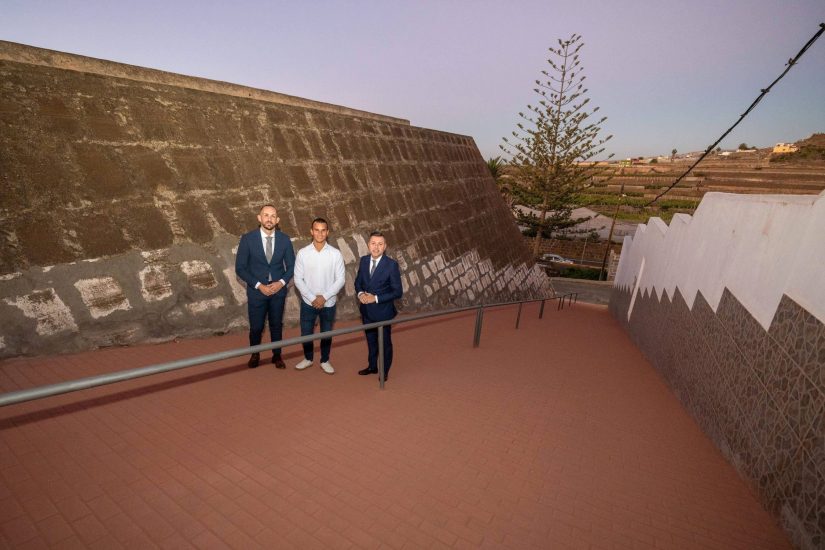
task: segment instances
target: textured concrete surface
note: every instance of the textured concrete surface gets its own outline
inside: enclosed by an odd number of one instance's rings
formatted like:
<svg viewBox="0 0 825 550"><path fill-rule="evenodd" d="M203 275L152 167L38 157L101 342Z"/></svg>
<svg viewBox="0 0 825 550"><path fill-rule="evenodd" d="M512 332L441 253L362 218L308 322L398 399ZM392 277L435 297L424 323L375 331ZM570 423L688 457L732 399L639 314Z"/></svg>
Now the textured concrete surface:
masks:
<svg viewBox="0 0 825 550"><path fill-rule="evenodd" d="M626 236L616 280L616 285L647 293L655 292L660 299L665 292L672 297L677 287L691 309L699 291L715 312L725 290L731 292L767 331L782 299L786 295L825 323L825 287L820 266L825 265L825 196L824 192L817 195L741 195L722 193L706 193L694 216L676 213L669 226L659 218L651 218L647 224L640 224L633 238Z"/></svg>
<svg viewBox="0 0 825 550"><path fill-rule="evenodd" d="M514 306L487 312L479 349L471 348L474 315L462 315L396 330L396 360L385 391L378 390L375 377L357 377L367 351L361 336L336 340L331 355L338 373L325 376L317 365L306 371L278 371L268 365L251 371L238 359L0 410L0 547L9 548L365 548L779 549L791 546L780 529L604 308L581 304L562 311L548 310L539 321L536 304L525 308L517 331ZM148 364L243 345L243 336L230 335L204 340L110 349L56 357L16 358L0 362L0 391ZM300 360L297 348L286 354L290 364Z"/></svg>
<svg viewBox="0 0 825 550"><path fill-rule="evenodd" d="M279 209L282 229L293 238L296 249L308 242L310 221L318 215L332 222L331 242L342 250L347 264L348 281L339 306L339 318L355 317L357 308L352 295L357 256L366 254L365 236L378 227L388 235L389 253L401 262L406 297L401 306L405 311L545 295L547 279L531 258L472 138L411 126L404 120L234 85L0 42L0 293L0 356L46 353L242 330L246 323L244 290L232 271L239 234L256 227L255 214L262 203L273 202ZM294 291L287 304L286 323L297 321L298 296Z"/></svg>
<svg viewBox="0 0 825 550"><path fill-rule="evenodd" d="M760 497L766 508L778 518L798 548L815 549L825 546L825 325L786 296L782 301L767 332L732 293L726 290L715 313L700 291L690 309L678 290L672 300L666 296L660 301L654 293L640 293L628 318L631 295L628 290L616 288L609 308L708 436Z"/></svg>

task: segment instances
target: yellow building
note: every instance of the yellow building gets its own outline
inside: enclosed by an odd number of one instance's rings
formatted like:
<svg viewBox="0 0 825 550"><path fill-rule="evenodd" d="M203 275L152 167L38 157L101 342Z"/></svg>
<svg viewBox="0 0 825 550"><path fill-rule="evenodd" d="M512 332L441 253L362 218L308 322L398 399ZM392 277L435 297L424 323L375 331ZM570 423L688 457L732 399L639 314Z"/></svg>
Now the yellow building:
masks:
<svg viewBox="0 0 825 550"><path fill-rule="evenodd" d="M774 147L772 151L774 153L792 153L798 151L798 146L792 143L777 143Z"/></svg>

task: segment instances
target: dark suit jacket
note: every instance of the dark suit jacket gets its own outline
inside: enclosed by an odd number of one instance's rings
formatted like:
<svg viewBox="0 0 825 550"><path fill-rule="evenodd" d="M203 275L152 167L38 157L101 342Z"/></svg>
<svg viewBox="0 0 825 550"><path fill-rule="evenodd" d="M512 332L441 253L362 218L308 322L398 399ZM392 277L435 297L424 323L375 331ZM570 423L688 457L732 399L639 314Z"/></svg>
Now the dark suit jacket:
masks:
<svg viewBox="0 0 825 550"><path fill-rule="evenodd" d="M259 227L258 228L242 236L237 250L235 266L235 272L247 285L247 299L261 299L266 297L260 291L255 288L256 283L268 284L271 275L271 281L277 281L283 279L286 284L278 294L287 292L286 286L293 277L295 258L294 250L290 237L278 230L274 231L273 254L271 261L267 262Z"/></svg>
<svg viewBox="0 0 825 550"><path fill-rule="evenodd" d="M401 298L403 293L399 266L397 262L385 255L378 264L372 276L369 275L371 256L368 255L361 257L354 285L356 293L367 292L378 296L379 302L370 304L359 304L362 317L365 322L372 322L388 320L394 318L397 312L394 301Z"/></svg>

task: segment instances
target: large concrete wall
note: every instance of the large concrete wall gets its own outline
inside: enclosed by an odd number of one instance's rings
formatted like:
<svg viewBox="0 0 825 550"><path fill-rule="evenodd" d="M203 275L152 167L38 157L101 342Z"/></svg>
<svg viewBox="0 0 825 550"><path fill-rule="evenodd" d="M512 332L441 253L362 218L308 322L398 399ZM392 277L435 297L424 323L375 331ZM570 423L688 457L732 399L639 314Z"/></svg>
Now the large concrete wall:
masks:
<svg viewBox="0 0 825 550"><path fill-rule="evenodd" d="M710 194L706 195L693 217L677 214L669 227L657 218L638 228L634 237L625 238L610 309L716 445L760 495L766 507L776 515L800 549L825 548L825 286L821 268L825 263L825 193L815 196Z"/></svg>
<svg viewBox="0 0 825 550"><path fill-rule="evenodd" d="M545 296L548 279L533 263L471 137L414 127L404 120L259 90L2 42L0 46L0 356L49 353L246 328L245 293L232 268L238 235L256 227L255 214L262 202L278 205L282 229L293 237L296 249L307 243L310 219L321 215L332 221L331 243L341 249L347 264L347 284L339 308L339 319L356 316L352 282L358 256L366 253L365 236L376 227L386 231L391 253L401 263L406 294L401 310L435 309L474 302ZM287 323L297 320L298 298L294 291L287 303Z"/></svg>

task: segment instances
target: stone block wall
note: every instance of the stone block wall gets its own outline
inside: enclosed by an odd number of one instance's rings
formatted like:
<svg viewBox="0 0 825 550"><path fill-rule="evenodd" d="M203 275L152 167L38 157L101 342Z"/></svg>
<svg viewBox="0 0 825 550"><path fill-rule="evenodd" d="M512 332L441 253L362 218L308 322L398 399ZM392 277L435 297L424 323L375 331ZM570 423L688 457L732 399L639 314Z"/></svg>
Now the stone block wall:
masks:
<svg viewBox="0 0 825 550"><path fill-rule="evenodd" d="M249 88L0 42L0 351L0 356L46 353L239 330L247 326L243 284L234 275L234 251L240 234L256 227L255 216L260 205L269 202L278 206L282 230L292 236L296 250L309 242L310 219L320 215L331 221L330 243L342 250L347 266L347 282L339 308L339 319L356 316L353 283L358 256L367 253L365 238L373 228L387 234L390 255L400 261L406 294L400 309L410 311L546 295L547 277L535 267L471 137L414 127L404 120ZM298 297L294 291L287 302L286 322L297 321Z"/></svg>
<svg viewBox="0 0 825 550"><path fill-rule="evenodd" d="M707 195L693 218L681 216L667 227L659 220L640 227L635 236L626 240L609 309L703 429L784 526L797 548L812 549L825 547L825 313L821 270L825 249L821 237L825 219L825 194L815 197Z"/></svg>

